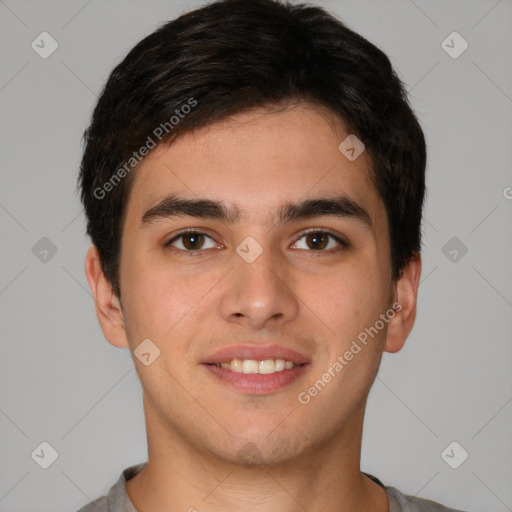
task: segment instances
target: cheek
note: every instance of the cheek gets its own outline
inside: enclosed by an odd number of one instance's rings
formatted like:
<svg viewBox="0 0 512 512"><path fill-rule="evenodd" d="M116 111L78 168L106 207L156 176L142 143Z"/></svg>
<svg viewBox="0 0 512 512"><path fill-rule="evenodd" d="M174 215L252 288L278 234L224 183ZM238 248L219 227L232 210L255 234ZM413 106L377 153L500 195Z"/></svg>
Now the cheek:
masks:
<svg viewBox="0 0 512 512"><path fill-rule="evenodd" d="M304 298L303 302L308 306L308 315L315 313L312 317L326 337L327 350L323 364L334 361L338 356L342 356L348 351L357 352L351 360L358 361L349 365L353 367L365 366L373 373L379 362L386 329L370 330L388 308L386 282L376 263L375 259L366 261L360 258L359 263L335 270L329 274L316 279L316 286L304 285L298 295Z"/></svg>
<svg viewBox="0 0 512 512"><path fill-rule="evenodd" d="M137 254L128 247L122 260L121 273L123 307L125 315L125 321L130 327L130 334L135 343L139 337L157 339L166 324L168 330L172 325L174 315L179 313L176 298L180 296L179 283L174 282L162 273L159 267L142 255Z"/></svg>
<svg viewBox="0 0 512 512"><path fill-rule="evenodd" d="M382 301L382 294L381 277L374 266L353 263L354 265L334 269L322 276L316 276L313 287L307 278L302 291L302 296L307 297L311 304L315 305L320 316L333 324L333 330L339 332L340 327L349 324L360 325L372 317L377 312Z"/></svg>
<svg viewBox="0 0 512 512"><path fill-rule="evenodd" d="M180 334L180 338L193 330L198 321L197 316L201 314L206 315L205 308L208 308L208 292L223 275L214 272L198 273L198 269L190 268L184 272L182 267L159 259L141 258L126 258L125 263L124 288L125 316L129 321L131 333L135 341L142 336L165 343Z"/></svg>

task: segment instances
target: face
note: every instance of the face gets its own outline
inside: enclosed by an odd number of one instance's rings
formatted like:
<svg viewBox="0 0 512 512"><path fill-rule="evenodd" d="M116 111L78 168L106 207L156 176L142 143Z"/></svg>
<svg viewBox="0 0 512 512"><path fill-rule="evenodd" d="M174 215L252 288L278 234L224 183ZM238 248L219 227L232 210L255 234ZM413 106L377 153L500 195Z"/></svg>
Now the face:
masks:
<svg viewBox="0 0 512 512"><path fill-rule="evenodd" d="M110 343L135 351L144 339L146 365L137 356L133 358L144 392L147 421L173 433L200 450L230 461L238 461L251 442L253 456L260 461L283 462L301 453L314 450L358 421L384 350L399 351L412 325L414 304L409 303L418 275L400 281L403 291L390 278L390 245L386 210L370 179L370 159L365 151L352 162L337 148L350 132L331 113L305 105L279 112L254 111L185 135L169 147L159 146L144 160L134 176L123 228L120 269L121 301L116 322L103 316L100 321ZM245 359L262 360L265 350L276 347L296 351L300 356L287 354L282 359L306 363L271 374L245 374L207 363L231 360L236 351L214 358L217 350L245 346ZM215 201L215 206L178 209L168 198ZM389 310L402 292L406 307L400 313ZM222 206L228 215L219 217ZM240 363L249 370L252 363ZM266 362L260 368L273 369Z"/></svg>

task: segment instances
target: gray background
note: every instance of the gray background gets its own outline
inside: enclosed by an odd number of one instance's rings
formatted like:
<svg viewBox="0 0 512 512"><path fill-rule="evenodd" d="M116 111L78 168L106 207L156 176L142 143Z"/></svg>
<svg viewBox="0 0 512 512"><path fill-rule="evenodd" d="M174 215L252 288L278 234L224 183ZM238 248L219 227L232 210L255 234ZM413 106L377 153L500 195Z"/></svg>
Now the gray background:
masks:
<svg viewBox="0 0 512 512"><path fill-rule="evenodd" d="M326 1L317 2L340 16L347 24L386 51L410 91L412 103L425 129L429 151L424 237L425 246L417 323L402 352L386 355L370 396L364 432L362 468L403 491L470 511L512 511L512 339L512 234L512 171L512 0L450 1ZM140 38L154 30L158 24L202 3L193 1L38 1L0 0L0 169L1 173L0 206L1 237L0 302L2 354L0 372L0 511L73 511L107 491L125 467L146 460L147 455L140 386L128 350L115 349L105 341L97 322L84 271L84 259L89 242L84 233L84 218L76 189L77 168L81 157L81 138L100 90L112 68ZM30 45L43 30L49 32L60 46L48 59L42 59ZM458 470L449 467L440 454L455 440L470 454ZM47 469L40 468L30 455L45 440L58 452L58 459ZM455 60L440 45L452 31L460 32L470 47ZM44 257L38 242L44 236L58 249ZM459 447L450 454L455 461L461 454ZM458 250L456 262L448 251ZM462 257L462 243L469 251Z"/></svg>

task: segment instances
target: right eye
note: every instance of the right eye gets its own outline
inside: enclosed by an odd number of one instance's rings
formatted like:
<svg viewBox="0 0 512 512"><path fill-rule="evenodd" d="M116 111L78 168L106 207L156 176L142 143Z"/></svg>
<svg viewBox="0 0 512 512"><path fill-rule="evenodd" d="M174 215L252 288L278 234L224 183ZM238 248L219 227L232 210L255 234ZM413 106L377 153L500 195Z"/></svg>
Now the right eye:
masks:
<svg viewBox="0 0 512 512"><path fill-rule="evenodd" d="M209 239L213 241L213 238L203 232L195 230L187 230L181 232L165 243L165 246L171 246L175 249L183 253L191 256L193 252L202 253L201 249L211 249L215 247L215 243L210 247L204 247L205 238ZM176 241L178 245L175 245Z"/></svg>

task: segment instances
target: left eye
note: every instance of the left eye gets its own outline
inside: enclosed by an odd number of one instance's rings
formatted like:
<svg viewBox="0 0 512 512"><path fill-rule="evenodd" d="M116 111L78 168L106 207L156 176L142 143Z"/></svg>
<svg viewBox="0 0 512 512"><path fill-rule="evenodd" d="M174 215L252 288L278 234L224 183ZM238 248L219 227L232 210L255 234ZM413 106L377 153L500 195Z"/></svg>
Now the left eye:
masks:
<svg viewBox="0 0 512 512"><path fill-rule="evenodd" d="M334 246L335 249L336 245L344 247L342 248L347 248L348 244L341 239L335 235L329 232L325 231L311 231L303 234L298 240L306 239L306 247L295 247L301 249L311 249L318 252L325 252L325 249L333 249L332 245L329 240L330 239L335 241Z"/></svg>

